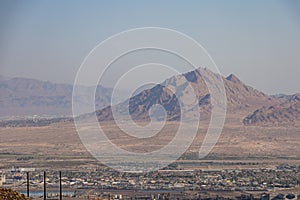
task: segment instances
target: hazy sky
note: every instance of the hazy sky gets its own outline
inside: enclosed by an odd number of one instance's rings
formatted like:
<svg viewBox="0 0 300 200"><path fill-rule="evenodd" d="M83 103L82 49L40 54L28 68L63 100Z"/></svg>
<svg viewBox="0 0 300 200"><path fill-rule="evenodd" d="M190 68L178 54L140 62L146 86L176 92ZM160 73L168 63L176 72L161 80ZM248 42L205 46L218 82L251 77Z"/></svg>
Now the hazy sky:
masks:
<svg viewBox="0 0 300 200"><path fill-rule="evenodd" d="M246 83L269 94L280 93L295 93L300 91L300 1L295 0L279 1L275 0L229 1L135 1L61 1L57 0L47 1L0 0L0 74L7 76L17 76L28 77L62 83L73 83L77 71L84 58L97 44L113 34L132 28L148 26L164 27L177 30L194 38L207 49L218 66L222 74L226 76L233 73Z"/></svg>

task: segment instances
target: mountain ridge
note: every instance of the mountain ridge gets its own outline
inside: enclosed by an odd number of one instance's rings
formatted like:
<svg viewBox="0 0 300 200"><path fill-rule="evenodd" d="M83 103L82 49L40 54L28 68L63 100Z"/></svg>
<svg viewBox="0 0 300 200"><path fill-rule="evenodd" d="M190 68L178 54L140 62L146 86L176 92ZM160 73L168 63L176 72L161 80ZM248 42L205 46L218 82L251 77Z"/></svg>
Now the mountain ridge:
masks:
<svg viewBox="0 0 300 200"><path fill-rule="evenodd" d="M183 114L191 119L195 118L195 111L200 112L201 119L209 120L212 107L211 102L211 96L205 83L203 75L207 75L218 76L204 67L198 69L168 78L162 83L138 93L114 107L118 106L119 111L125 113L129 111L130 116L133 120L138 121L150 120L150 112L152 107L158 104L164 107L166 111L166 119L170 121L175 120L180 120ZM227 109L226 117L228 121L245 125L267 126L274 125L292 125L300 121L299 102L300 94L288 95L268 95L245 84L235 74L231 74L227 77L221 76L226 93ZM30 110L32 115L39 115L42 113L47 113L56 117L71 115L72 93L73 86L66 84L58 84L47 81L23 78L8 78L2 79L0 75L0 90L1 94L0 109L1 116L5 116L5 112L11 115L13 112L26 111ZM98 86L96 96L96 115L99 121L109 121L114 119L110 99L112 89L106 88ZM177 96L187 99L191 99L191 94L195 94L198 105L181 113ZM163 113L157 116L157 120L164 120ZM81 119L92 115L82 113ZM96 88L84 87L84 90L89 91ZM81 97L75 97L76 100L82 100ZM73 121L67 119L63 117L63 121Z"/></svg>

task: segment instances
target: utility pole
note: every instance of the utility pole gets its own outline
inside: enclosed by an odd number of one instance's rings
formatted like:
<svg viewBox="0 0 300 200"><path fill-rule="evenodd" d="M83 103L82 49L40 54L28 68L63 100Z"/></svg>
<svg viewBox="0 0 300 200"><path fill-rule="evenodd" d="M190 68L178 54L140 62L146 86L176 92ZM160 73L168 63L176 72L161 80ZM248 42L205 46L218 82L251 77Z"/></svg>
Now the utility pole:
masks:
<svg viewBox="0 0 300 200"><path fill-rule="evenodd" d="M46 200L47 197L45 196L47 195L46 190L46 171L44 171L44 200Z"/></svg>
<svg viewBox="0 0 300 200"><path fill-rule="evenodd" d="M27 176L27 197L30 197L29 186L29 179L30 179L29 175L29 171L26 172Z"/></svg>
<svg viewBox="0 0 300 200"><path fill-rule="evenodd" d="M60 200L62 200L62 174L60 170L59 173L59 181L60 195Z"/></svg>

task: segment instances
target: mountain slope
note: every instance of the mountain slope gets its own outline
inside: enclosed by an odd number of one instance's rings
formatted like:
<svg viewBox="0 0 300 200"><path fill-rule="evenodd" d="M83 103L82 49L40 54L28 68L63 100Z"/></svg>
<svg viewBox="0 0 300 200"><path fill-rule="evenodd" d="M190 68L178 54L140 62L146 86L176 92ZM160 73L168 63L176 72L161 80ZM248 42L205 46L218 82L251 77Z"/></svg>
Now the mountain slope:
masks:
<svg viewBox="0 0 300 200"><path fill-rule="evenodd" d="M245 125L292 125L299 124L300 122L300 94L296 94L286 98L286 101L272 106L266 106L256 110L251 114L246 117L243 121Z"/></svg>

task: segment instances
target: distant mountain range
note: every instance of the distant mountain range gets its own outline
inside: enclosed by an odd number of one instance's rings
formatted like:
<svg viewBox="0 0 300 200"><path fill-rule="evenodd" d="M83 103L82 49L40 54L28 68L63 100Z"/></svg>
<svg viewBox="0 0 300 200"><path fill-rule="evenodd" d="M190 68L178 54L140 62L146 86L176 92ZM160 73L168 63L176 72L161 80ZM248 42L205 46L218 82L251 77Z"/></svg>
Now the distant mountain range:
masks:
<svg viewBox="0 0 300 200"><path fill-rule="evenodd" d="M149 112L152 106L159 104L166 109L167 120L179 120L182 114L191 118L196 117L191 114L197 109L203 119L209 119L211 108L211 97L202 75L213 74L209 69L199 68L199 69L180 75L174 76L155 86L150 89L144 90L121 103L110 107L110 101L112 89L102 87L98 85L96 95L96 114L99 121L106 121L113 120L112 108L117 107L124 113L128 112L133 120L149 120ZM227 108L226 123L238 123L246 125L293 125L300 122L300 111L299 94L291 95L268 95L245 84L236 76L232 74L227 77L221 77L224 83L227 99ZM21 78L8 78L0 77L0 91L1 95L0 104L0 112L2 117L6 116L39 115L43 114L60 116L71 115L72 93L73 86L66 84L59 84L31 79ZM170 88L181 97L189 99L192 92L196 96L199 105L181 114L179 103L177 97L168 89ZM92 105L85 105L85 98L92 98L84 96L85 92L96 89L93 87L88 87L80 86L83 92L81 96L75 97L76 101L82 102L83 107ZM189 91L189 84L193 86L193 91ZM81 117L87 117L91 114L83 114ZM159 114L157 119L160 120Z"/></svg>
<svg viewBox="0 0 300 200"><path fill-rule="evenodd" d="M68 84L58 84L46 81L24 78L11 78L0 76L0 117L4 118L5 117L42 115L49 116L68 116L72 115L72 96L73 86ZM96 108L101 109L110 104L110 98L112 90L101 86L97 86L96 93L96 99L95 104ZM86 98L91 98L84 95L95 89L95 87L91 87L79 86L83 95L73 98L81 103L83 111L86 106L92 106L90 105L86 105Z"/></svg>

